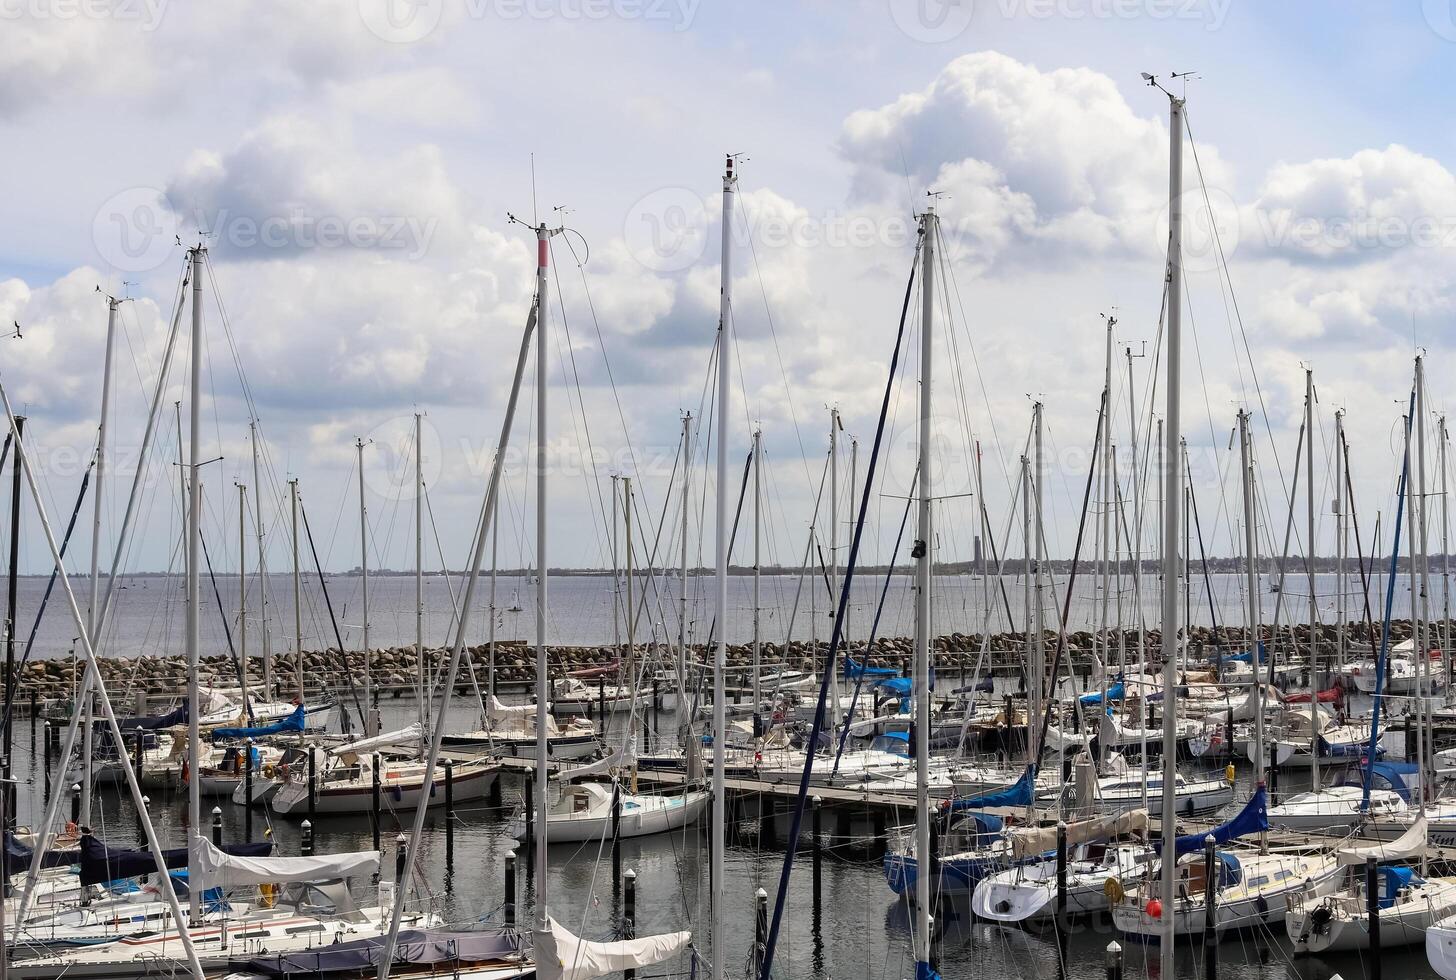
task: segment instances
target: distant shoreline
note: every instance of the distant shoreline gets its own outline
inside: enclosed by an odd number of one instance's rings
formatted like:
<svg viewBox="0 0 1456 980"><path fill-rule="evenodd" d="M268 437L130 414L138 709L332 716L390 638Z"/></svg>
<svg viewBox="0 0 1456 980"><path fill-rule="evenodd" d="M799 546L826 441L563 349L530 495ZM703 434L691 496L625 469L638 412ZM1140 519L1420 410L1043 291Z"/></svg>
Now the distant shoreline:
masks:
<svg viewBox="0 0 1456 980"><path fill-rule="evenodd" d="M1242 558L1210 558L1194 561L1195 573L1234 574L1244 572ZM1282 571L1286 576L1306 572L1303 557L1292 557L1281 562L1272 559L1261 561L1259 573L1266 577ZM981 565L972 561L956 561L936 565L937 576L979 574ZM606 568L549 568L548 575L555 577L609 577L613 570ZM809 570L802 566L763 566L761 573L766 576L801 576ZM128 579L181 577L183 571L128 571L118 577ZM1002 562L1002 576L1018 579L1023 574L1024 560L1013 556ZM414 569L370 569L370 577L413 577ZM1336 557L1315 558L1315 573L1332 574L1338 570ZM1389 560L1378 556L1374 568L1366 560L1365 575L1375 577L1388 573ZM1055 559L1045 562L1052 574L1064 575L1071 572L1071 559ZM496 571L500 577L525 578L536 575L536 569L502 568ZM1433 577L1439 577L1447 557L1444 553L1426 556ZM890 565L859 565L856 574L874 576L888 574ZM1345 559L1345 572L1357 580L1360 575L1360 558L1352 556ZM1079 573L1101 572L1095 556L1078 561ZM1135 565L1133 561L1111 562L1111 573L1131 574ZM1146 558L1141 564L1143 575L1157 575L1161 570L1160 562ZM460 569L426 569L426 577L442 575L463 576L468 572ZM325 575L342 578L360 577L360 569L356 567L347 570L327 571ZM731 565L727 573L732 576L752 576L753 566ZM700 567L687 570L691 577L712 577L715 569ZM652 574L678 574L676 565L657 566ZM51 572L21 573L19 579L48 579ZM913 575L913 565L894 565L895 574ZM69 577L74 581L88 581L89 574L72 571ZM1396 565L1401 570L1409 570L1409 559L1401 555ZM218 570L218 578L235 578L236 572ZM274 569L269 575L288 575L290 571ZM304 577L317 577L315 570L307 569ZM638 577L647 574L645 570L637 569Z"/></svg>

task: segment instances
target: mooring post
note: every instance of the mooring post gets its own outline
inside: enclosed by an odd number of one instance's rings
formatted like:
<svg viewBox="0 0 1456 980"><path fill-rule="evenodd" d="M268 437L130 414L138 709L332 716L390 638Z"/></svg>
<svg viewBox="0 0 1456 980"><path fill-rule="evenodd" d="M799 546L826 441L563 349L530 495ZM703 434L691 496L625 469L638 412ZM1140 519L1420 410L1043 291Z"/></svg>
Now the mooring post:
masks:
<svg viewBox="0 0 1456 980"><path fill-rule="evenodd" d="M753 954L753 961L754 965L753 974L756 978L762 971L763 958L765 954L768 928L768 915L767 910L768 896L766 891L761 887L756 890L755 939Z"/></svg>
<svg viewBox="0 0 1456 980"><path fill-rule="evenodd" d="M812 906L815 923L819 921L822 904L822 854L824 845L822 838L822 799L816 795L811 800L813 846L812 851Z"/></svg>
<svg viewBox="0 0 1456 980"><path fill-rule="evenodd" d="M377 765L371 765L371 799L372 803L371 822L373 849L379 851L381 846L381 826L382 822L381 791L380 773Z"/></svg>
<svg viewBox="0 0 1456 980"><path fill-rule="evenodd" d="M253 810L254 804L253 787L255 751L253 739L249 738L246 743L246 755L243 779L245 802L244 816L245 824L245 842L251 843L253 836Z"/></svg>
<svg viewBox="0 0 1456 980"><path fill-rule="evenodd" d="M314 848L313 839L313 825L311 820L306 819L301 823L302 838L300 848L300 852L301 856L312 856Z"/></svg>
<svg viewBox="0 0 1456 980"><path fill-rule="evenodd" d="M443 764L444 772L445 806L446 857L447 867L453 865L454 825L455 818L454 799L454 791L453 760L446 758Z"/></svg>
<svg viewBox="0 0 1456 980"><path fill-rule="evenodd" d="M1217 899L1218 871L1215 838L1211 834L1204 840L1205 882L1204 904L1205 908L1204 939L1204 954L1205 980L1216 980L1217 972L1219 935L1217 925Z"/></svg>
<svg viewBox="0 0 1456 980"><path fill-rule="evenodd" d="M80 817L81 791L81 787L79 783L74 783L71 788L72 795L70 805L70 823L78 826Z"/></svg>
<svg viewBox="0 0 1456 980"><path fill-rule="evenodd" d="M1370 954L1368 958L1369 968L1368 980L1381 980L1381 965L1380 902L1379 882L1377 862L1376 858L1371 857L1366 860L1365 874Z"/></svg>
<svg viewBox="0 0 1456 980"><path fill-rule="evenodd" d="M635 938L636 884L637 875L634 869L627 869L624 876L625 885L624 894L624 912L622 926L622 939L629 940ZM633 980L637 974L635 970L629 969L624 971L624 980Z"/></svg>
<svg viewBox="0 0 1456 980"><path fill-rule="evenodd" d="M505 855L505 887L504 916L506 925L508 929L515 925L516 917L516 852L514 848Z"/></svg>
<svg viewBox="0 0 1456 980"><path fill-rule="evenodd" d="M316 761L315 757L316 753L315 747L310 746L308 753L307 771L308 789L308 816L310 823L316 819Z"/></svg>
<svg viewBox="0 0 1456 980"><path fill-rule="evenodd" d="M1121 946L1114 940L1106 947L1105 962L1107 980L1123 980L1123 952Z"/></svg>
<svg viewBox="0 0 1456 980"><path fill-rule="evenodd" d="M1068 933L1067 910L1067 875L1068 851L1067 826L1064 821L1059 821L1057 825L1056 870L1056 918L1059 944L1065 944Z"/></svg>
<svg viewBox="0 0 1456 980"><path fill-rule="evenodd" d="M407 850L408 846L407 839L402 833L397 833L395 840L396 851L395 860L395 876L396 888L402 888L404 873L408 857Z"/></svg>
<svg viewBox="0 0 1456 980"><path fill-rule="evenodd" d="M222 846L223 826L223 820L221 808L215 805L212 809L211 814L212 819L211 826L212 841L213 845L220 848Z"/></svg>
<svg viewBox="0 0 1456 980"><path fill-rule="evenodd" d="M621 790L619 782L614 781L613 788L611 820L612 838L612 867L614 890L614 895L619 890L621 877L620 830L621 808Z"/></svg>

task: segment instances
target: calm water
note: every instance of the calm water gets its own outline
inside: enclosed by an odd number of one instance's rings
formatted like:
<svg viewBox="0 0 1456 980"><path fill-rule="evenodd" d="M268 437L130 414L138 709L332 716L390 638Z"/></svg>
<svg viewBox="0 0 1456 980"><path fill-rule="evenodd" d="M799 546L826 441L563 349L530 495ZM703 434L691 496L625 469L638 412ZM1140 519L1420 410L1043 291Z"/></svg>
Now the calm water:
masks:
<svg viewBox="0 0 1456 980"><path fill-rule="evenodd" d="M185 612L181 577L143 576L121 581L102 647L103 654L118 656L181 653ZM576 575L550 579L550 642L571 645L605 644L613 640L614 587L610 576ZM827 638L833 624L824 583L815 596L793 576L764 576L761 588L761 624L765 640ZM378 576L370 579L370 644L376 648L414 643L414 579L409 576ZM973 576L938 577L932 616L937 633L979 633L987 622L984 584ZM1194 624L1243 623L1242 575L1211 575L1212 604L1203 577L1195 574L1188 610ZM226 653L229 629L239 645L237 578L218 575L220 605L207 577L203 581L203 654ZM535 587L526 579L501 576L497 586L497 637L533 639ZM638 582L648 599L639 620L639 638L676 638L681 606L673 579ZM328 595L344 645L355 649L361 644L362 596L359 576L336 575L327 580ZM38 628L34 657L67 656L78 633L59 584ZM425 580L426 639L430 644L443 644L451 633L453 596L462 595L463 581L435 576ZM290 575L270 575L267 592L267 632L273 650L293 649L293 595ZM315 577L308 577L302 590L304 648L319 649L336 644L325 598ZM910 636L914 611L908 576L896 575L886 591L879 631L882 636ZM1023 629L1023 580L1008 575L991 594L991 630ZM849 631L858 638L867 634L885 585L883 578L858 577L851 590ZM742 643L752 637L752 579L746 575L730 578L728 640ZM1078 575L1069 625L1073 629L1094 629L1101 620L1100 584L1089 574ZM712 621L712 578L689 579L687 611L690 638L705 641ZM19 639L28 637L45 589L45 578L22 578L19 584ZM1292 576L1285 584L1280 622L1307 620L1306 580ZM246 625L249 652L262 652L262 589L250 578ZM1109 619L1134 624L1134 589L1129 575L1118 589L1115 581L1108 593ZM1321 621L1336 620L1335 576L1322 575L1315 581ZM489 627L488 584L482 579L471 630L471 642L485 642ZM1143 580L1140 597L1146 623L1157 623L1159 602L1155 575ZM1045 623L1054 624L1060 614L1066 579L1058 576L1055 598L1044 584ZM1403 577L1397 581L1394 610L1397 618L1409 615L1410 596ZM1384 604L1383 581L1372 582L1372 613L1378 621ZM1266 589L1261 596L1264 621L1272 620L1279 597ZM1432 577L1432 615L1442 613L1439 575ZM1357 595L1346 595L1349 618L1364 615ZM88 590L78 579L75 586L83 611Z"/></svg>
<svg viewBox="0 0 1456 980"><path fill-rule="evenodd" d="M776 969L778 977L895 978L914 976L908 913L883 880L879 859L841 846L825 864L823 903L818 919L813 911L810 857L800 855L792 879ZM457 815L453 865L446 860L442 812L430 815L418 879L454 924L501 920L504 856L514 843L506 836L505 821L520 799L521 781L505 777L502 807L491 810L484 801L462 806ZM1107 922L1078 923L1063 960L1051 933L1010 931L972 924L964 908L948 911L949 929L942 947L942 974L947 977L1071 978L1101 980L1104 948L1115 936ZM699 827L677 835L622 842L622 864L639 874L638 934L687 928L694 931L700 952L707 954L707 839ZM612 938L618 908L612 893L610 845L554 846L550 853L549 904L553 916L573 930L593 938ZM744 977L753 934L753 894L759 886L774 895L784 850L759 847L752 823L727 854L726 888L730 976ZM1232 980L1324 980L1336 974L1356 978L1365 972L1358 957L1293 960L1281 926L1269 933L1238 936L1220 945L1221 975ZM37 822L42 808L35 782L41 760L30 755L34 742L27 721L16 730L17 776L26 780L19 802L22 822ZM123 846L136 842L134 808L110 790L101 793L96 825L105 840ZM368 818L324 818L315 840L321 852L372 847ZM152 802L152 817L173 846L180 845L185 795ZM1386 976L1433 978L1420 949L1385 954ZM1126 950L1126 977L1158 977L1156 955L1134 946ZM281 854L298 854L299 824L281 821L270 826ZM243 832L243 811L222 800L226 839L237 840ZM385 702L385 726L413 721L413 707L403 702ZM395 821L412 817L390 812L384 823L385 868L392 868ZM1201 961L1190 951L1180 951L1178 977L1202 977ZM687 957L646 971L647 976L689 976ZM526 916L534 906L523 861L519 864ZM254 834L262 834L267 814L256 812ZM1284 781L1288 792L1297 790L1294 773Z"/></svg>

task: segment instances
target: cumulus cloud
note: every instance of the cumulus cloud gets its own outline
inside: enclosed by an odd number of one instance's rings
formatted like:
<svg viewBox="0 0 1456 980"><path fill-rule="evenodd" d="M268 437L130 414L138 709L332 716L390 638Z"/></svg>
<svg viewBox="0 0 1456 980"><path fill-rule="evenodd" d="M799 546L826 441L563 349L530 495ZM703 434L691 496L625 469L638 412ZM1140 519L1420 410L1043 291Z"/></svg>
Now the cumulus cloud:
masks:
<svg viewBox="0 0 1456 980"><path fill-rule="evenodd" d="M1383 149L1363 149L1347 157L1278 164L1268 172L1258 195L1245 211L1245 237L1263 250L1298 261L1342 264L1386 260L1397 250L1422 254L1456 254L1456 177L1442 162L1395 143Z"/></svg>
<svg viewBox="0 0 1456 980"><path fill-rule="evenodd" d="M1003 258L1027 259L1071 255L1160 255L1166 242L1157 222L1166 209L1167 130L1153 101L1142 114L1134 110L1108 76L1085 68L1039 69L994 51L956 57L925 89L903 95L880 108L855 112L844 122L839 151L855 166L856 191L863 199L903 199L906 170L917 190L946 191L941 208L947 231L969 255L984 264ZM1215 149L1203 151L1203 165L1211 183L1227 182L1228 174Z"/></svg>

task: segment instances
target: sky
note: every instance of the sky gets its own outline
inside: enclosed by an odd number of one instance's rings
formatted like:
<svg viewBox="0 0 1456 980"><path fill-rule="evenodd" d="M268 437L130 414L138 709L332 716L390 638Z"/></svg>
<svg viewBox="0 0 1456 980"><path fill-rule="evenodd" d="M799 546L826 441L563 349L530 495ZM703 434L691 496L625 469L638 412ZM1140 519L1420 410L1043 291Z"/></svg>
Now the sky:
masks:
<svg viewBox="0 0 1456 980"><path fill-rule="evenodd" d="M531 221L557 226L547 307L550 565L599 568L611 562L612 476L631 477L638 542L660 562L678 560L682 415L690 411L689 560L712 564L715 364L724 155L739 155L730 239L733 296L728 493L735 502L752 431L763 431L764 563L798 563L812 522L846 561L851 493L863 491L921 213L934 200L945 246L933 317L937 558L969 559L984 509L999 551L1020 555L1019 469L1035 400L1045 405L1042 491L1048 554L1072 553L1103 386L1108 317L1115 318L1111 422L1125 539L1152 553L1160 490L1143 473L1167 386L1160 337L1168 216L1169 98L1139 77L1146 71L1187 102L1182 428L1206 553L1236 554L1242 540L1236 412L1251 411L1264 552L1281 548L1309 367L1315 374L1316 550L1335 548L1335 411L1345 413L1356 508L1368 551L1377 515L1389 528L1415 354L1426 351L1426 533L1439 549L1442 474L1438 462L1456 268L1456 129L1446 124L1456 33L1452 4L1253 3L1248 0L330 0L190 5L166 0L0 0L0 131L4 135L0 323L20 325L0 342L0 382L20 413L51 521L64 526L97 440L110 295L119 303L99 547L105 568L116 545L189 246L205 243L200 418L204 529L217 566L237 567L240 492L250 536L261 513L268 566L288 565L289 480L296 479L326 567L359 565L359 450L372 568L414 565L413 415L422 417L427 566L466 564L535 282ZM189 305L120 568L153 572L180 568L176 408L188 414ZM869 506L864 558L886 560L913 480L920 298L916 292ZM534 564L534 360L508 451L498 550L502 566ZM837 515L814 516L834 408L843 419ZM89 500L77 533L70 569L85 569L91 545ZM45 539L27 534L21 569L50 568ZM749 504L733 559L752 561ZM1305 538L1301 484L1295 553Z"/></svg>

